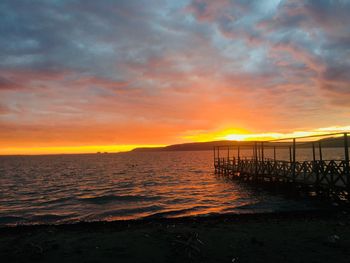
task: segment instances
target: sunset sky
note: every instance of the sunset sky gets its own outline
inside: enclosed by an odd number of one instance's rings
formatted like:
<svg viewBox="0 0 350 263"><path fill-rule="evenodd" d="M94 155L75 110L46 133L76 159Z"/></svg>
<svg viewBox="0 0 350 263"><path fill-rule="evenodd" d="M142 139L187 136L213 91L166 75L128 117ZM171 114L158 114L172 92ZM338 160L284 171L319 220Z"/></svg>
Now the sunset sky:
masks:
<svg viewBox="0 0 350 263"><path fill-rule="evenodd" d="M227 139L273 138L294 135L350 130L350 1L342 0L287 1L269 0L264 1L186 0L118 0L114 1L78 0L67 1L51 0L35 1L1 0L0 8L0 154L67 153L128 150L138 146L154 146L188 142Z"/></svg>

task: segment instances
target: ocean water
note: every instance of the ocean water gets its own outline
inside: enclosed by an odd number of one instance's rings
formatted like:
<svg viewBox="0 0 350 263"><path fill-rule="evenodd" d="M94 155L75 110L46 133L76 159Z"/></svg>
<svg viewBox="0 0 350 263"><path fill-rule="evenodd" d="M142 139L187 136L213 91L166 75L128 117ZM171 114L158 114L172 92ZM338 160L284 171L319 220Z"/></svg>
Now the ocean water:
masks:
<svg viewBox="0 0 350 263"><path fill-rule="evenodd" d="M311 209L315 208L315 203L305 201L288 199L283 196L270 194L262 189L251 188L213 174L213 154L210 150L197 152L176 152L101 154L79 155L25 156L0 156L0 225L63 223L71 223L79 221L88 221L137 219L149 217L177 217L197 215L206 216L212 214L235 213L255 213L292 210Z"/></svg>

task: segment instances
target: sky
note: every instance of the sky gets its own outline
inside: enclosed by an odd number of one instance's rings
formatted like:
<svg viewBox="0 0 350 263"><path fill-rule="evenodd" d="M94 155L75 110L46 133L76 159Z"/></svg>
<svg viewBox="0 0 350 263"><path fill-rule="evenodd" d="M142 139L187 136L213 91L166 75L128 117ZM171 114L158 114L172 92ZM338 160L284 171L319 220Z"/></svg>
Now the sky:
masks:
<svg viewBox="0 0 350 263"><path fill-rule="evenodd" d="M276 0L215 0L114 0L66 0L1 0L0 5L0 154L67 153L128 150L138 146L155 146L194 141L207 141L221 139L254 139L350 130L350 0L316 0L310 1Z"/></svg>

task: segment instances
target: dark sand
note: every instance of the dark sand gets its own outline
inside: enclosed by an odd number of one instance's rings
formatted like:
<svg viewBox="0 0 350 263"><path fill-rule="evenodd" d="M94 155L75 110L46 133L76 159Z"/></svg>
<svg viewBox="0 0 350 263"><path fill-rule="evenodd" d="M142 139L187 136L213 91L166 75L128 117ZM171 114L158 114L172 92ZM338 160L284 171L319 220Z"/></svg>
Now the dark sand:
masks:
<svg viewBox="0 0 350 263"><path fill-rule="evenodd" d="M0 228L0 254L1 262L150 262L301 262L311 263L316 262L350 262L350 216L343 208L335 211L327 211L253 215L216 216L195 218L163 219L90 223L79 223L74 225L13 227L9 228Z"/></svg>

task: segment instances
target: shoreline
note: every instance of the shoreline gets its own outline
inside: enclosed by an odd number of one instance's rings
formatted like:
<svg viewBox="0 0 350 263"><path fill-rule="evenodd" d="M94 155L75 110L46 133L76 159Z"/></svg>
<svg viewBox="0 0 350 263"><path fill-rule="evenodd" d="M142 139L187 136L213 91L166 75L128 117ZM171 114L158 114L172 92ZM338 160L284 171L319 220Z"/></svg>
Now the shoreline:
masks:
<svg viewBox="0 0 350 263"><path fill-rule="evenodd" d="M0 257L10 262L108 262L112 261L123 262L333 262L349 262L350 256L350 209L345 207L337 207L330 210L268 213L261 214L219 215L200 217L164 218L157 218L137 220L126 220L107 222L81 222L73 224L51 225L25 225L21 226L0 228Z"/></svg>
<svg viewBox="0 0 350 263"><path fill-rule="evenodd" d="M111 220L111 221L106 220L92 221L79 221L59 223L46 223L24 224L4 225L0 225L0 233L3 231L19 229L21 230L30 229L50 227L65 228L69 229L70 228L90 226L92 227L107 226L114 227L112 226L135 225L139 225L153 223L187 223L196 222L200 223L213 221L216 222L231 220L237 222L251 221L273 219L288 219L293 218L297 219L308 218L332 218L337 214L343 212L350 214L350 207L345 206L340 206L330 207L322 209L302 210L282 211L264 212L252 213L254 212L244 213L207 214L190 216L168 217L160 217L151 215L144 218Z"/></svg>

